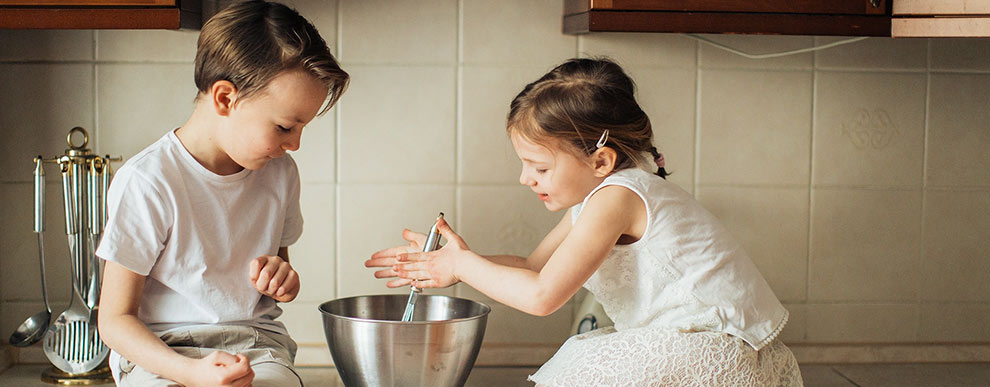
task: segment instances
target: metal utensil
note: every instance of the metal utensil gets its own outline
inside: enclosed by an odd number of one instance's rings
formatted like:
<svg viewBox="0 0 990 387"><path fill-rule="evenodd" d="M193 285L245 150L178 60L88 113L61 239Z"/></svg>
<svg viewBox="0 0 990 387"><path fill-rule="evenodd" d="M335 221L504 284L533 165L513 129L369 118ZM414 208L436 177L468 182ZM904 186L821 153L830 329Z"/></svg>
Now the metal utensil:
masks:
<svg viewBox="0 0 990 387"><path fill-rule="evenodd" d="M34 173L35 180L34 199L35 216L34 231L37 235L38 243L42 293L45 310L32 315L21 324L10 337L9 343L17 347L24 347L32 345L40 340L48 330L52 312L47 296L47 285L45 273L45 267L43 233L45 231L44 212L45 186L45 176L42 157L38 156L35 160L36 166Z"/></svg>
<svg viewBox="0 0 990 387"><path fill-rule="evenodd" d="M43 348L48 359L58 368L68 373L73 374L88 372L96 368L109 355L109 348L100 340L97 324L95 307L90 307L89 293L94 284L91 280L93 268L86 239L87 220L89 213L86 199L87 195L86 161L64 157L59 160L63 176L63 191L66 214L66 232L68 237L72 267L72 298L68 309L60 314L44 337ZM71 148L78 153L72 155L88 155L75 147ZM91 303L99 302L94 299Z"/></svg>
<svg viewBox="0 0 990 387"><path fill-rule="evenodd" d="M429 252L437 249L440 238L440 234L438 229L439 221L443 219L444 215L441 211L428 235L425 244L424 242L423 252ZM407 322L413 319L417 295L422 290L412 285L410 293L401 321Z"/></svg>

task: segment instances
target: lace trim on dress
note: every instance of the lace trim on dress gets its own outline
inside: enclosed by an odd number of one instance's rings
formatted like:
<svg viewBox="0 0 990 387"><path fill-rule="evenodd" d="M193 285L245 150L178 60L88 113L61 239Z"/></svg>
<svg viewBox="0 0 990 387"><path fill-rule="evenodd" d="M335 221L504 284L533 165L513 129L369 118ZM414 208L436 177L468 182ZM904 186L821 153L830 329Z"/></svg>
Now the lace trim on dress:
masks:
<svg viewBox="0 0 990 387"><path fill-rule="evenodd" d="M768 337L759 342L755 348L758 350L762 348L776 339L786 325L788 321L789 317L789 311L785 309L784 317L774 330Z"/></svg>

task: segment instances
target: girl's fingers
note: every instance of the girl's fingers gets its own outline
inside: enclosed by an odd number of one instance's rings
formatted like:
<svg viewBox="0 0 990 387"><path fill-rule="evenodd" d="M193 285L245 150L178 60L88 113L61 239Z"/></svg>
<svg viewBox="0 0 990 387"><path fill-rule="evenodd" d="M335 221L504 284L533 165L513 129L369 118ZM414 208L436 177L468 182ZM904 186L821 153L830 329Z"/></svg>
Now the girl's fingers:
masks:
<svg viewBox="0 0 990 387"><path fill-rule="evenodd" d="M422 246L426 239L426 235L421 233L415 232L408 229L403 229L402 235L403 239L404 239L417 245L418 246Z"/></svg>
<svg viewBox="0 0 990 387"><path fill-rule="evenodd" d="M393 269L389 268L390 269L379 270L374 273L375 278L386 278L395 277L398 275L397 274Z"/></svg>
<svg viewBox="0 0 990 387"><path fill-rule="evenodd" d="M389 256L387 257L377 258L373 258L365 261L365 266L370 268L371 267L389 267L393 265L398 261L396 256Z"/></svg>
<svg viewBox="0 0 990 387"><path fill-rule="evenodd" d="M427 253L421 252L408 252L397 255L397 262L415 262L424 261L428 260Z"/></svg>
<svg viewBox="0 0 990 387"><path fill-rule="evenodd" d="M394 258L397 254L410 251L410 247L406 246L396 246L398 247L393 247L381 250L376 252L372 254L371 259L381 258Z"/></svg>
<svg viewBox="0 0 990 387"><path fill-rule="evenodd" d="M443 236L445 238L450 242L455 243L459 247L463 249L467 249L467 245L463 240L450 226L445 219L441 219L438 228Z"/></svg>
<svg viewBox="0 0 990 387"><path fill-rule="evenodd" d="M387 283L386 286L390 288L394 288L403 287L410 285L412 281L407 279L403 279L399 279L393 280Z"/></svg>

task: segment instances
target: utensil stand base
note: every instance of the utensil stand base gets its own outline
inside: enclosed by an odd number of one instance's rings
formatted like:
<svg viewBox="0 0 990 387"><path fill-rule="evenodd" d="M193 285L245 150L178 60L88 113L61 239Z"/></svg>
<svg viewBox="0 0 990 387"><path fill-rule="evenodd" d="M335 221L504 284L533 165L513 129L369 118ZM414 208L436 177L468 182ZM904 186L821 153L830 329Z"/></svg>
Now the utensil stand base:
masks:
<svg viewBox="0 0 990 387"><path fill-rule="evenodd" d="M61 385L93 385L113 383L112 375L108 365L105 363L93 371L77 374L69 374L53 366L42 372L41 376L41 380L47 383Z"/></svg>

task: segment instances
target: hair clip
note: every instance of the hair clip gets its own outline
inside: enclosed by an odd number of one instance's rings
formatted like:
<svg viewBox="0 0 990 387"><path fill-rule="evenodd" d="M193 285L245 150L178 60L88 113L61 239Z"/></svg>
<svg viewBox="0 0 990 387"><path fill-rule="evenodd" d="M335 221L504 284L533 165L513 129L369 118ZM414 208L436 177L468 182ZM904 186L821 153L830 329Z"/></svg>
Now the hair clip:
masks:
<svg viewBox="0 0 990 387"><path fill-rule="evenodd" d="M596 149L599 149L603 147L607 141L608 140L609 130L606 129L596 144Z"/></svg>

